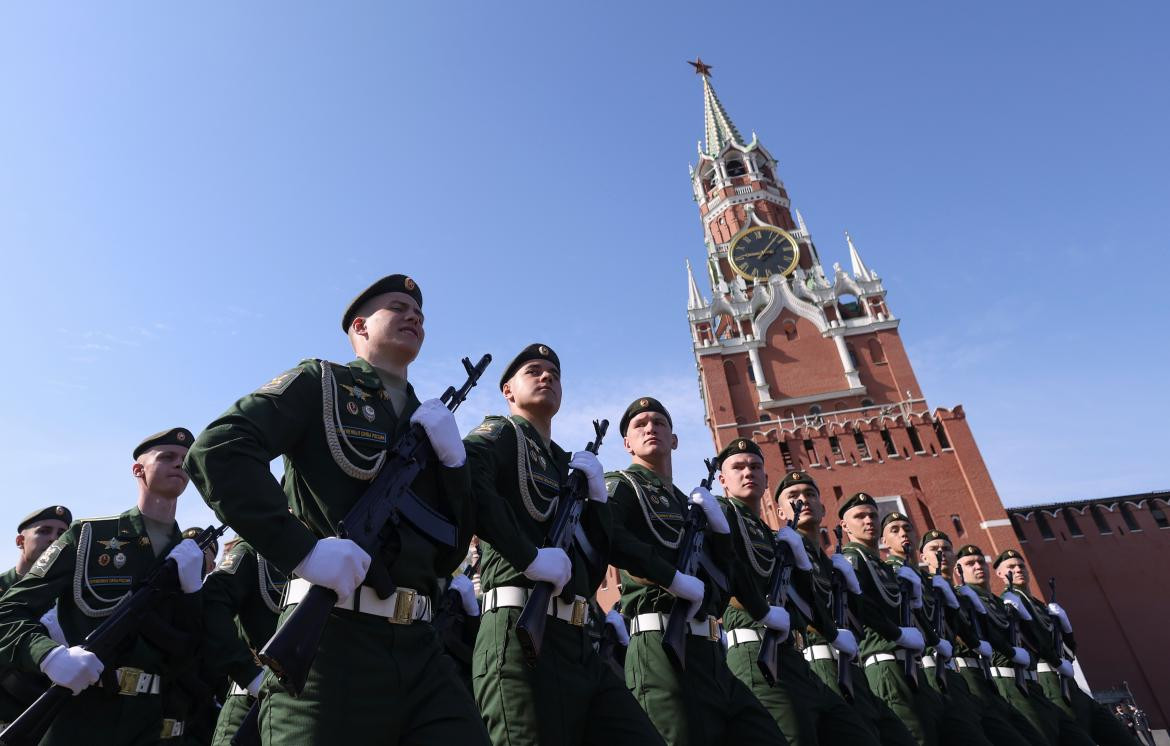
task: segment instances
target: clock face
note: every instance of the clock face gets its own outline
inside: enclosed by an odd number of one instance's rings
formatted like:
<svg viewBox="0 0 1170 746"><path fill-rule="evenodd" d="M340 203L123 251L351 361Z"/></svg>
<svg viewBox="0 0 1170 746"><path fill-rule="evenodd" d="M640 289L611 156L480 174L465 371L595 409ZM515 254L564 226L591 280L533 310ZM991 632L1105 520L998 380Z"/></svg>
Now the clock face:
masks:
<svg viewBox="0 0 1170 746"><path fill-rule="evenodd" d="M766 279L773 274L788 275L796 268L799 256L799 249L794 238L786 232L777 228L767 227L753 227L734 240L728 252L730 264L735 271L747 279Z"/></svg>

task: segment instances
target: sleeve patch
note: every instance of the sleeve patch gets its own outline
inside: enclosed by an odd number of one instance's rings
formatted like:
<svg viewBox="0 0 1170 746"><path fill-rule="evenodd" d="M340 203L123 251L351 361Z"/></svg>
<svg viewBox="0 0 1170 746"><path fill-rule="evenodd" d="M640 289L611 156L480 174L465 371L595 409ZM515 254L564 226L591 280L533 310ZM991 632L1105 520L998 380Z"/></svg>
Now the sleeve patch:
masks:
<svg viewBox="0 0 1170 746"><path fill-rule="evenodd" d="M239 551L233 551L226 554L215 571L231 575L235 574L239 568L240 564L240 559L243 553Z"/></svg>
<svg viewBox="0 0 1170 746"><path fill-rule="evenodd" d="M606 478L605 484L607 493L612 498L615 494L618 486L621 481L620 477L616 476L611 476Z"/></svg>
<svg viewBox="0 0 1170 746"><path fill-rule="evenodd" d="M62 551L63 545L57 540L44 551L28 572L29 576L39 577L43 577L53 564Z"/></svg>
<svg viewBox="0 0 1170 746"><path fill-rule="evenodd" d="M259 388L255 393L283 394L295 379L305 371L304 367L299 367L294 369L284 372Z"/></svg>

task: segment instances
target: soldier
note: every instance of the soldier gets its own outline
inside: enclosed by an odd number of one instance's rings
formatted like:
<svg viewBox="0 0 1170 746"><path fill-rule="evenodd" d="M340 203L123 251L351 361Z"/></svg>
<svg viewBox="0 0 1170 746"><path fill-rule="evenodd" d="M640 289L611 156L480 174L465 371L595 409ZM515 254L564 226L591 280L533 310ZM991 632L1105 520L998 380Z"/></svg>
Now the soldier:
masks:
<svg viewBox="0 0 1170 746"><path fill-rule="evenodd" d="M990 581L986 560L980 547L968 544L958 550L958 574L963 584L958 590L970 598L982 616L984 629L994 650L990 671L1000 695L1031 724L1046 742L1053 744L1087 746L1094 742L1076 723L1048 701L1039 686L1033 682L1036 657L1023 647L1011 644L1010 634L1013 621L1009 606L991 592ZM1016 668L1024 669L1023 689L1016 682Z"/></svg>
<svg viewBox="0 0 1170 746"><path fill-rule="evenodd" d="M483 613L473 655L473 685L478 703L495 746L631 743L661 743L653 727L625 687L597 655L585 625L588 603L604 576L611 540L612 522L602 467L594 454L584 450L569 454L552 439L552 421L561 404L561 370L558 355L545 344L533 343L522 350L502 373L499 386L510 411L509 417L489 416L465 438L478 506L477 530L482 556ZM570 469L582 471L588 480L589 501L582 514L583 537L597 555L591 563L583 552L543 546ZM533 665L526 661L515 628L534 582L550 582L555 589L540 653ZM559 595L567 587L575 600L566 603Z"/></svg>
<svg viewBox="0 0 1170 746"><path fill-rule="evenodd" d="M67 530L72 520L72 515L65 506L55 505L34 512L24 518L18 525L18 531L15 542L19 550L18 558L15 566L0 575L0 596L25 575L44 551Z"/></svg>
<svg viewBox="0 0 1170 746"><path fill-rule="evenodd" d="M844 552L857 573L863 595L872 601L864 609L861 621L865 628L860 650L866 677L873 693L885 702L906 725L919 743L930 746L938 743L938 725L935 712L922 704L903 668L906 656L915 656L923 650L925 642L921 632L915 625L901 626L899 614L901 605L912 600L904 600L900 580L920 599L922 583L916 572L907 568L893 569L883 562L878 552L878 514L875 500L866 493L855 493L840 506L838 513L844 533L850 538Z"/></svg>
<svg viewBox="0 0 1170 746"><path fill-rule="evenodd" d="M737 562L732 575L732 597L722 616L728 643L727 665L767 709L791 743L806 746L821 744L877 745L879 741L854 710L813 672L802 653L811 630L856 655L856 643L850 631L837 629L830 607L828 583L817 583L809 554L798 532L784 525L776 535L790 545L795 562L786 610L768 605L767 596L772 575L776 571L772 529L760 519L760 501L768 485L762 452L756 442L741 438L732 441L717 457L720 468L719 479L726 497L721 500L729 524ZM766 628L782 630L787 635L779 647L780 678L770 686L756 664ZM791 634L783 623L790 614Z"/></svg>
<svg viewBox="0 0 1170 746"><path fill-rule="evenodd" d="M174 428L146 438L133 451L132 473L138 486L137 506L117 516L78 520L42 554L23 579L0 600L0 661L21 671L43 671L53 683L71 689L74 695L51 726L42 744L152 744L175 735L176 723L164 720L160 693L170 674L194 654L201 637L201 610L202 554L194 541L182 539L174 517L177 500L189 482L181 463L194 437L185 428ZM116 661L119 666L109 668L79 644L146 575L167 558L175 559L182 592L159 607ZM55 602L65 644L51 638L39 619Z"/></svg>
<svg viewBox="0 0 1170 746"><path fill-rule="evenodd" d="M860 742L871 742L875 739L888 746L913 746L915 740L907 727L886 704L874 695L858 663L859 645L852 629L838 629L835 638L811 626L805 628L803 657L829 691L839 697L847 696L838 682L839 658L844 655L850 660L847 669L852 689L850 702L853 717L845 716L836 719L847 719L860 722L868 733L869 739L856 735ZM864 608L875 602L863 596L853 567L841 551L827 558L820 546L821 524L826 512L814 479L805 472L793 471L785 475L776 489L776 501L779 518L782 522L793 521L813 564L812 579L818 594L828 604L835 577L846 586L847 618L864 618L875 613ZM798 500L801 504L800 514L794 514L794 504Z"/></svg>
<svg viewBox="0 0 1170 746"><path fill-rule="evenodd" d="M1037 662L1038 683L1050 702L1074 720L1102 746L1138 746L1137 742L1108 712L1105 708L1083 692L1075 681L1071 660L1077 646L1067 612L1056 603L1046 605L1028 593L1029 572L1021 554L1016 549L1006 549L995 559L994 568L997 575L1008 587L1000 598L1016 607L1022 619L1022 630L1041 659ZM1055 648L1054 624L1060 624L1062 629L1062 650ZM1064 701L1060 679L1065 677L1071 703Z"/></svg>
<svg viewBox="0 0 1170 746"><path fill-rule="evenodd" d="M620 427L623 443L633 462L628 469L606 475L614 521L614 564L621 569L622 612L632 619L625 669L627 685L670 746L704 746L715 743L777 744L786 742L774 719L727 666L716 616L726 608L727 591L676 569L689 502L702 507L709 526L704 548L716 567L726 574L734 563L729 524L717 500L702 486L692 491L690 500L672 484L672 452L678 445L670 415L662 404L649 396L636 399L622 415ZM678 671L663 649L663 638L676 597L689 603L685 670Z"/></svg>
<svg viewBox="0 0 1170 746"><path fill-rule="evenodd" d="M205 579L204 600L207 635L205 654L208 676L222 680L230 679L229 688L215 725L212 743L218 746L228 746L258 695L264 672L254 655L275 632L287 579L285 574L242 539L236 539L228 545L220 565Z"/></svg>
<svg viewBox="0 0 1170 746"><path fill-rule="evenodd" d="M416 357L424 339L421 289L411 278L397 273L380 279L357 296L342 316L342 326L358 359L346 365L308 359L238 401L200 435L187 459L187 468L209 505L264 557L284 573L297 575L287 585L285 617L313 584L332 589L339 599L327 622L303 691L295 698L268 675L263 685L260 727L263 743L487 743L482 720L429 622L441 578L449 575L464 558L473 528L473 504L464 448L451 412L436 398L420 404L407 380L407 368ZM412 483L412 493L455 526L455 547L440 547L404 520L392 533L383 556L372 558L353 541L335 536L335 529L380 469L388 450L415 423L424 430L435 455ZM283 488L268 468L270 460L284 455ZM387 578L399 587L391 594Z"/></svg>
<svg viewBox="0 0 1170 746"><path fill-rule="evenodd" d="M219 551L219 546L218 541L214 541L204 549L203 575L205 576L211 573L216 567L216 562ZM194 527L182 531L183 538L197 538L203 529Z"/></svg>

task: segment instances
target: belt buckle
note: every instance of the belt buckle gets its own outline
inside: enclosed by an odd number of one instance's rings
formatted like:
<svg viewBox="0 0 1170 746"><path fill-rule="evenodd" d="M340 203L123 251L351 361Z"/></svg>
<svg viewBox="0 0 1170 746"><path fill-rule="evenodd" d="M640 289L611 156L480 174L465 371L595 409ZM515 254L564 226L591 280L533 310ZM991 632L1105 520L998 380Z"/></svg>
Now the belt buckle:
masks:
<svg viewBox="0 0 1170 746"><path fill-rule="evenodd" d="M139 682L144 673L141 669L124 667L117 670L118 688L118 694L133 696L138 694Z"/></svg>
<svg viewBox="0 0 1170 746"><path fill-rule="evenodd" d="M173 738L182 735L184 725L183 721L169 718L163 718L162 727L160 734L160 739L164 739Z"/></svg>
<svg viewBox="0 0 1170 746"><path fill-rule="evenodd" d="M574 599L572 609L570 624L574 626L580 627L584 626L587 614L587 602L583 599Z"/></svg>
<svg viewBox="0 0 1170 746"><path fill-rule="evenodd" d="M711 641L719 641L720 638L718 622L716 618L712 616L707 616L708 628L708 632L707 639Z"/></svg>
<svg viewBox="0 0 1170 746"><path fill-rule="evenodd" d="M399 588L395 595L395 603L393 613L388 619L391 624L408 625L413 622L414 614L414 602L417 594L415 590L409 589Z"/></svg>

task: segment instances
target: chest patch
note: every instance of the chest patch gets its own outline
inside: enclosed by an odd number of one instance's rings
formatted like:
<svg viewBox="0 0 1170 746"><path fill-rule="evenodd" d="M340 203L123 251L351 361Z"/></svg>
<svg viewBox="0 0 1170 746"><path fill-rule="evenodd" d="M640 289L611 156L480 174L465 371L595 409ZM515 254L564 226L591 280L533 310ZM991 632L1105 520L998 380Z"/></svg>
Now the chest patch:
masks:
<svg viewBox="0 0 1170 746"><path fill-rule="evenodd" d="M385 445L388 441L386 433L365 428L346 425L342 427L346 436L351 439L376 443L380 445Z"/></svg>
<svg viewBox="0 0 1170 746"><path fill-rule="evenodd" d="M88 578L90 585L97 587L122 586L130 585L133 579L132 576L96 576Z"/></svg>

